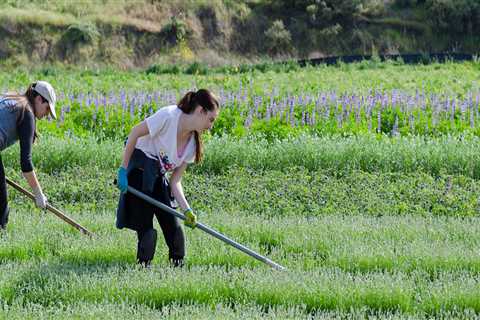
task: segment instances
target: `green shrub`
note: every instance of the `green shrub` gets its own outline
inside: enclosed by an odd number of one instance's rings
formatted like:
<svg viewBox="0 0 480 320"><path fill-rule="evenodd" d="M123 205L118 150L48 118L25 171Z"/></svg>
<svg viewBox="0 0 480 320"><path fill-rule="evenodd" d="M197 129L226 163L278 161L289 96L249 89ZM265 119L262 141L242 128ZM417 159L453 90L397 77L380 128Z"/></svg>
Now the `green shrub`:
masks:
<svg viewBox="0 0 480 320"><path fill-rule="evenodd" d="M172 16L169 23L168 23L162 28L162 32L167 39L168 42L172 44L177 44L184 40L186 37L188 33L187 24L186 26L185 22L175 16Z"/></svg>
<svg viewBox="0 0 480 320"><path fill-rule="evenodd" d="M156 64L152 64L145 72L148 74L178 74L182 72L181 68L177 65L176 64L172 65Z"/></svg>
<svg viewBox="0 0 480 320"><path fill-rule="evenodd" d="M266 48L270 54L275 55L292 53L293 49L291 35L289 31L284 27L283 21L279 20L275 20L269 29L265 31L265 44Z"/></svg>
<svg viewBox="0 0 480 320"><path fill-rule="evenodd" d="M208 67L203 64L199 62L193 62L185 69L185 73L187 74L200 75L204 75L208 74L209 70Z"/></svg>
<svg viewBox="0 0 480 320"><path fill-rule="evenodd" d="M61 38L66 42L75 45L75 44L90 43L96 40L100 35L97 29L95 24L91 23L76 23L69 26Z"/></svg>

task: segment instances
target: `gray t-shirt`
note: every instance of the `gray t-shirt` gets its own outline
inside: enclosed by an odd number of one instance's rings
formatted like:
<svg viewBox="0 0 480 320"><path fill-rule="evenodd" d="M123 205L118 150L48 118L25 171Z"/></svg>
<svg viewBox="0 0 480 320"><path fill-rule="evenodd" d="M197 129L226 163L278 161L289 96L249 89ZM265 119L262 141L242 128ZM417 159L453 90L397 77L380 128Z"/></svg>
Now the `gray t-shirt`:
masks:
<svg viewBox="0 0 480 320"><path fill-rule="evenodd" d="M20 143L20 161L22 172L29 172L33 171L33 168L31 152L35 129L35 121L33 113L28 110L23 111L22 108L16 107L17 101L8 98L6 99L0 99L0 151L2 151L18 140Z"/></svg>

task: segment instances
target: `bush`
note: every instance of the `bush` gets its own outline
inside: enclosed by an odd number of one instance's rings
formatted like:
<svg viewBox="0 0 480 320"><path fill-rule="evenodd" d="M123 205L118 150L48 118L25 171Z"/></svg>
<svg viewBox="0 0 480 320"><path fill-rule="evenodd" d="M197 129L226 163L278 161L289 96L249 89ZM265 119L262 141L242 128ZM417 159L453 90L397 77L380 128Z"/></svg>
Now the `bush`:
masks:
<svg viewBox="0 0 480 320"><path fill-rule="evenodd" d="M96 40L100 35L95 25L91 23L76 23L69 26L66 31L63 35L62 38L64 41L73 45L84 43L90 43Z"/></svg>
<svg viewBox="0 0 480 320"><path fill-rule="evenodd" d="M194 62L188 66L185 71L186 74L191 74L198 75L198 74L202 75L206 75L208 72L208 67L198 62Z"/></svg>
<svg viewBox="0 0 480 320"><path fill-rule="evenodd" d="M148 74L178 74L182 71L178 65L168 65L156 64L152 64L145 72Z"/></svg>
<svg viewBox="0 0 480 320"><path fill-rule="evenodd" d="M480 31L480 3L476 0L427 0L425 4L429 14L434 24L440 28L447 31L453 31L459 33L467 33L471 34Z"/></svg>
<svg viewBox="0 0 480 320"><path fill-rule="evenodd" d="M291 35L289 31L285 27L281 20L275 20L272 25L269 29L265 31L266 44L266 48L269 53L273 55L285 54L286 53L291 53L293 49L291 41Z"/></svg>
<svg viewBox="0 0 480 320"><path fill-rule="evenodd" d="M185 39L187 35L188 31L186 24L181 20L174 16L172 16L169 23L164 26L162 30L162 33L166 36L168 41L172 44L177 44Z"/></svg>

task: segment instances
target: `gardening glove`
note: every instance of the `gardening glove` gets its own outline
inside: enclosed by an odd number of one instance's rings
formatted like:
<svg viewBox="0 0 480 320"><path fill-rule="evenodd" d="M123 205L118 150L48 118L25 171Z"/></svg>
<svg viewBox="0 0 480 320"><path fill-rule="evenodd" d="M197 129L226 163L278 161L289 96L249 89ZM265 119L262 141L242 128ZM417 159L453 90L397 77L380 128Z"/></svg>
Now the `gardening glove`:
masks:
<svg viewBox="0 0 480 320"><path fill-rule="evenodd" d="M197 216L194 214L192 209L191 208L187 208L183 213L185 217L184 224L192 229L196 227L197 220Z"/></svg>
<svg viewBox="0 0 480 320"><path fill-rule="evenodd" d="M124 167L120 167L118 170L117 188L118 187L122 193L126 193L128 188L128 184L127 173L126 169Z"/></svg>
<svg viewBox="0 0 480 320"><path fill-rule="evenodd" d="M45 195L44 195L40 186L38 186L33 189L33 190L35 197L35 202L37 207L41 209L46 209L47 205L47 199Z"/></svg>

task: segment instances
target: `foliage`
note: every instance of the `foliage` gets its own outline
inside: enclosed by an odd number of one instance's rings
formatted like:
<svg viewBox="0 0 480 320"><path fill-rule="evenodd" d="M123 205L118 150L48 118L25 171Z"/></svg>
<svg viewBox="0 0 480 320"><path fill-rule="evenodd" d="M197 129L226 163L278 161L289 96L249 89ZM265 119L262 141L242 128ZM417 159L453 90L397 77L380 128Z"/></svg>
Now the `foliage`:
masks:
<svg viewBox="0 0 480 320"><path fill-rule="evenodd" d="M453 31L459 34L464 33L471 34L480 32L480 3L475 0L426 0L425 5L434 24L444 31Z"/></svg>
<svg viewBox="0 0 480 320"><path fill-rule="evenodd" d="M265 36L266 40L265 44L268 52L272 55L277 55L281 54L290 53L293 49L291 41L291 35L289 31L284 27L283 21L279 20L275 20L270 27L270 28L265 31Z"/></svg>
<svg viewBox="0 0 480 320"><path fill-rule="evenodd" d="M76 23L69 26L66 30L62 37L64 41L69 43L72 45L84 43L90 43L96 40L100 35L94 23Z"/></svg>
<svg viewBox="0 0 480 320"><path fill-rule="evenodd" d="M338 318L477 318L480 311L478 277L480 270L478 247L480 240L480 144L475 99L478 63L409 66L375 61L358 64L300 68L265 63L242 72L175 74L161 73L161 66L151 72L124 73L113 70L78 70L42 69L0 74L0 83L13 87L25 86L32 78L51 80L58 92L59 121L37 121L40 136L34 145L32 157L36 173L50 202L96 234L90 239L47 212L40 212L24 195L9 189L10 221L6 230L0 231L0 314L9 319L41 318L144 319L173 318L257 319ZM288 272L277 272L196 229L185 231L188 249L185 268L170 268L166 245L158 240L155 260L148 270L135 265L136 233L115 228L114 219L119 193L113 183L122 155L124 138L132 126L162 106L173 103L192 86L214 88L222 102L221 115L210 134L205 135L205 158L201 164L189 166L182 179L185 195L203 223L288 268ZM18 144L1 152L7 176L28 188L21 175ZM308 118L316 110L316 119Z"/></svg>
<svg viewBox="0 0 480 320"><path fill-rule="evenodd" d="M180 16L180 18L174 15L170 18L169 24L168 22L162 29L162 32L167 38L169 42L170 43L175 45L181 42L185 39L188 34L188 30L187 26Z"/></svg>

